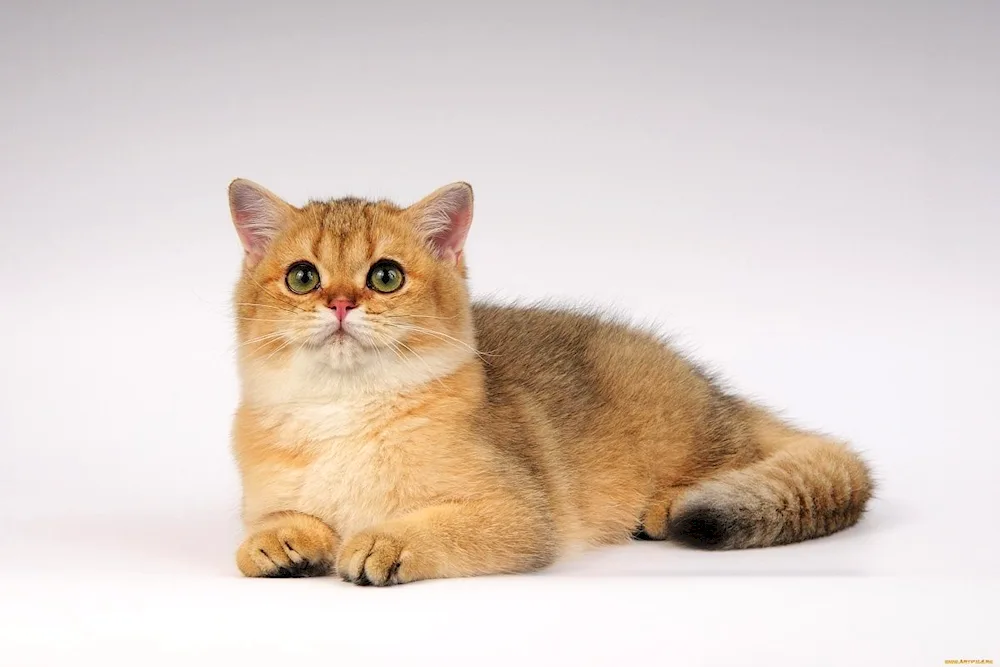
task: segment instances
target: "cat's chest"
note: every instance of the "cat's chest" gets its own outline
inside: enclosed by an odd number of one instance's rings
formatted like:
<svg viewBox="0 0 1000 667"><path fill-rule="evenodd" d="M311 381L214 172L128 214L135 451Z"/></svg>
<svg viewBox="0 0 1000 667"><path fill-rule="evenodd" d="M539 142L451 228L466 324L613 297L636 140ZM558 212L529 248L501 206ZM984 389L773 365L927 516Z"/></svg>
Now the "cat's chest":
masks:
<svg viewBox="0 0 1000 667"><path fill-rule="evenodd" d="M346 536L386 520L406 509L422 491L413 482L413 472L421 466L420 455L422 418L411 416L400 416L391 406L335 404L301 410L288 417L285 429L312 454L310 462L302 469L297 492L296 509L322 518Z"/></svg>

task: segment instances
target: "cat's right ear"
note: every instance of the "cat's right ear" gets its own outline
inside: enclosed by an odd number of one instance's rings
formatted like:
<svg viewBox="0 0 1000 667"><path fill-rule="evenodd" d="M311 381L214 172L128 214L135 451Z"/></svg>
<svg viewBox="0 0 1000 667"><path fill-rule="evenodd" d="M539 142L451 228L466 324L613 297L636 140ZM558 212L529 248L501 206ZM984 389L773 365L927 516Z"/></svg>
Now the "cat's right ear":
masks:
<svg viewBox="0 0 1000 667"><path fill-rule="evenodd" d="M228 191L230 208L233 222L246 254L247 261L252 265L258 262L263 256L269 244L287 222L292 212L292 206L265 188L251 181L244 179L236 179L230 183Z"/></svg>

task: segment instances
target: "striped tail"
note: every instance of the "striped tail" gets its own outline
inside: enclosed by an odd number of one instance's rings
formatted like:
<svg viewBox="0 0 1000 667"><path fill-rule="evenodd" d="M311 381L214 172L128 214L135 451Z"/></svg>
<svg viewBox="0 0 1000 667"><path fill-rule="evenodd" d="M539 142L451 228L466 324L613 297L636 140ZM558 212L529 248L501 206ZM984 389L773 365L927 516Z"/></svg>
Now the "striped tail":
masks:
<svg viewBox="0 0 1000 667"><path fill-rule="evenodd" d="M668 527L668 538L693 547L718 550L761 547L786 544L824 536L850 527L860 519L873 492L874 485L869 469L860 456L843 444L816 434L796 430L755 407L750 414L754 436L764 455L763 459L744 468L724 472L694 486L675 501Z"/></svg>

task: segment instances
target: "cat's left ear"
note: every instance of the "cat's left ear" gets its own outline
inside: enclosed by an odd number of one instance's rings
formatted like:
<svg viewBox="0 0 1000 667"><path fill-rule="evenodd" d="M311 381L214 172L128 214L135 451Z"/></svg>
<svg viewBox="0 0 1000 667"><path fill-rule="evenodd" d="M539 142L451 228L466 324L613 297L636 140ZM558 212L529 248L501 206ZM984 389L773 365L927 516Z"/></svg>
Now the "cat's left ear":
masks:
<svg viewBox="0 0 1000 667"><path fill-rule="evenodd" d="M415 224L433 251L440 259L458 262L461 257L465 241L472 223L473 209L473 191L471 186L464 182L456 182L438 189L407 209L415 216Z"/></svg>

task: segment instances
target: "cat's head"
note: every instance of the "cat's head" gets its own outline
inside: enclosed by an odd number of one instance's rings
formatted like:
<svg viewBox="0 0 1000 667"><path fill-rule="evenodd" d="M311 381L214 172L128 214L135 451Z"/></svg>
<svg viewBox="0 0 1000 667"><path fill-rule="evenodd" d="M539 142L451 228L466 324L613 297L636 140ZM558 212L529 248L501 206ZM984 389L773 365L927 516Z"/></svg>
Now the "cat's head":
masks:
<svg viewBox="0 0 1000 667"><path fill-rule="evenodd" d="M241 367L260 373L291 372L310 374L312 382L348 383L360 388L397 385L430 380L465 362L474 352L462 248L472 220L473 192L466 182L447 185L407 208L387 202L348 198L294 207L259 185L239 178L229 185L231 215L245 252L242 275L237 285L235 303Z"/></svg>

